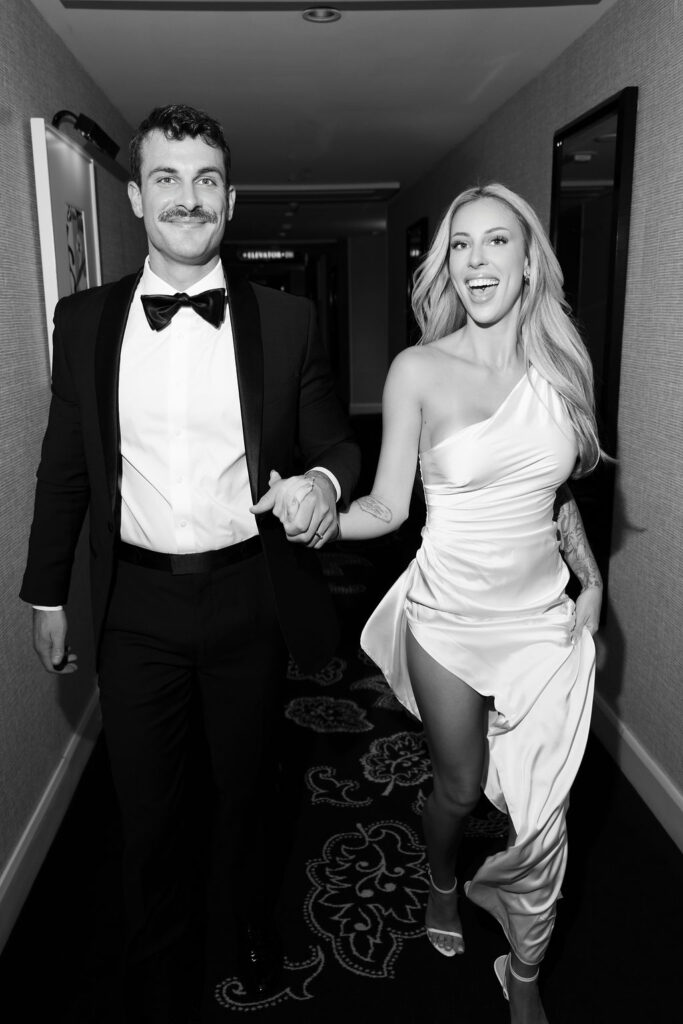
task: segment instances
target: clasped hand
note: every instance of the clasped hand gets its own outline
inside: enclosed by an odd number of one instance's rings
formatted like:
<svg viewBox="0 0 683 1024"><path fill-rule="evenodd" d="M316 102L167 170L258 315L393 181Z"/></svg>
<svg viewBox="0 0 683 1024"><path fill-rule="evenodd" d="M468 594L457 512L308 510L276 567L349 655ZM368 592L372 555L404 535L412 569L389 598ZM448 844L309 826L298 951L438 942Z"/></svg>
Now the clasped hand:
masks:
<svg viewBox="0 0 683 1024"><path fill-rule="evenodd" d="M269 491L250 509L255 515L271 511L281 522L290 541L314 548L318 548L328 541L336 538L338 531L335 491L332 482L323 474L290 477L283 479L276 470L272 470L269 477Z"/></svg>

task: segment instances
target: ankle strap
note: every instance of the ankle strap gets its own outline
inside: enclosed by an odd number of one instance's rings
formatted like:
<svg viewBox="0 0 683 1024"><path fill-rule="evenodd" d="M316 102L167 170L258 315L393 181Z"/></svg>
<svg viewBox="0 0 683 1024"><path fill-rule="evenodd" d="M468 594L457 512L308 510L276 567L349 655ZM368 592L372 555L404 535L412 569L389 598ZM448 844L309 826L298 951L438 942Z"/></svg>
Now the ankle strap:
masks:
<svg viewBox="0 0 683 1024"><path fill-rule="evenodd" d="M441 894L451 894L455 892L457 887L457 876L455 879L452 888L448 889L442 889L437 886L434 882L430 869L428 869L428 876L430 884L434 890Z"/></svg>
<svg viewBox="0 0 683 1024"><path fill-rule="evenodd" d="M508 966L511 974L518 982L529 983L536 981L538 979L540 971L538 969L534 975L525 977L520 975L513 969L512 964L511 957L508 955Z"/></svg>

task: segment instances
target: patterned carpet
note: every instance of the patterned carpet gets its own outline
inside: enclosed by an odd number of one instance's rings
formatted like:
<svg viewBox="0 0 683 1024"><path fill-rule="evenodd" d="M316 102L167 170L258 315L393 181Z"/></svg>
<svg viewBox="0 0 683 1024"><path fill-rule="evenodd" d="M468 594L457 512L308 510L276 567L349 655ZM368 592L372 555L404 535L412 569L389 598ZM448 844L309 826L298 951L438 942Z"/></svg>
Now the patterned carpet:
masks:
<svg viewBox="0 0 683 1024"><path fill-rule="evenodd" d="M279 923L286 943L287 957L282 991L259 1005L246 1003L236 978L224 978L215 988L216 1003L226 1009L265 1013L273 1020L341 1020L364 1013L380 993L377 982L394 983L413 960L414 950L440 961L426 943L423 920L427 891L425 852L420 827L421 810L432 773L420 725L396 701L376 667L357 645L360 626L375 601L382 553L395 567L401 560L402 542L396 538L370 547L373 558L363 553L363 544L351 552L339 545L323 553L323 566L343 623L344 637L340 654L317 676L304 676L290 663L285 702L285 752L307 750L293 771L301 771L298 824L279 903ZM507 819L483 801L467 827L467 844L481 857L506 838ZM414 1017L400 1016L396 1020L425 1019L421 998ZM393 1010L386 1005L382 1018L390 1021Z"/></svg>
<svg viewBox="0 0 683 1024"><path fill-rule="evenodd" d="M260 1003L247 1002L215 934L211 947L204 1024L243 1020L293 1024L505 1024L510 1017L492 972L492 960L507 948L497 925L463 898L462 910L467 949L465 956L447 960L431 949L422 926L427 888L419 812L430 784L429 764L420 725L401 708L358 645L359 629L383 592L409 560L419 539L411 527L381 542L330 546L321 557L344 629L338 655L319 676L304 676L291 664L283 691L284 735L272 884L279 892L277 916L287 959L280 992ZM592 739L574 791L569 821L570 864L552 946L542 974L542 991L551 1024L666 1024L678 1018L683 868L681 856L600 746ZM122 926L119 882L120 836L105 751L98 742L73 803L0 962L0 1014L8 1024L32 1020L69 1024L112 1024L119 1021L118 960ZM463 882L479 862L505 842L506 820L483 799L468 823L459 870Z"/></svg>

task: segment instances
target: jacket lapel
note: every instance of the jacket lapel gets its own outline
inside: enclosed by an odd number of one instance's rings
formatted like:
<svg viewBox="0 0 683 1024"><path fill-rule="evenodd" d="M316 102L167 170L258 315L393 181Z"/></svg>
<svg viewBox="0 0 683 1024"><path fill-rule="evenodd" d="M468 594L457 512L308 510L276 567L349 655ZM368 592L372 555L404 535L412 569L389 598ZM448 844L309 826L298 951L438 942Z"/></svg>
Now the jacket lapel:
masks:
<svg viewBox="0 0 683 1024"><path fill-rule="evenodd" d="M95 382L100 428L107 481L109 489L112 510L115 510L118 490L120 439L118 404L118 390L121 347L129 311L141 271L137 274L125 277L112 286L104 303L97 334L95 352Z"/></svg>
<svg viewBox="0 0 683 1024"><path fill-rule="evenodd" d="M239 393L247 464L253 500L258 500L260 486L259 463L262 435L263 392L263 349L259 308L253 289L247 281L229 273L225 267L228 293L228 309L231 316Z"/></svg>

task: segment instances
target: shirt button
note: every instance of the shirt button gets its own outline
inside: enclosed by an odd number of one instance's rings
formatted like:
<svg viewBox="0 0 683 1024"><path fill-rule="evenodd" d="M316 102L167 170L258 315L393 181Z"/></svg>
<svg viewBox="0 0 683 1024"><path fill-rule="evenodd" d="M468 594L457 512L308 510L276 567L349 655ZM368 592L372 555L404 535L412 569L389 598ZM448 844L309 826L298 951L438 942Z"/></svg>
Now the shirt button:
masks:
<svg viewBox="0 0 683 1024"><path fill-rule="evenodd" d="M185 520L181 520L179 525L183 528L187 526L187 522Z"/></svg>

